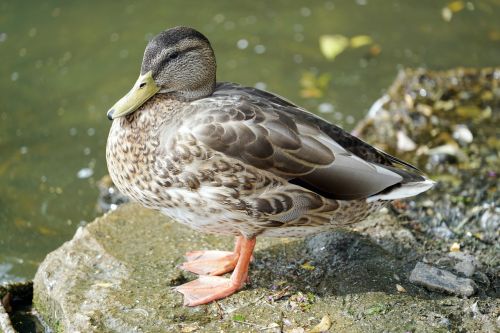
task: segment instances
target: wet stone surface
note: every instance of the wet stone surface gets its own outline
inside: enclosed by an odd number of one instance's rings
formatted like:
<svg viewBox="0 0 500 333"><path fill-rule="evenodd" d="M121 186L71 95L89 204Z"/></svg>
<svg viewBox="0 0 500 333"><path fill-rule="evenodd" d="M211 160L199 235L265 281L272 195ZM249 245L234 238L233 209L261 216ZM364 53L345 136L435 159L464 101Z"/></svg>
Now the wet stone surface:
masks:
<svg viewBox="0 0 500 333"><path fill-rule="evenodd" d="M419 262L412 271L410 277L410 282L423 286L431 290L441 291L467 297L472 295L475 293L476 287L474 281L470 279L458 277L448 271L431 266L421 262Z"/></svg>
<svg viewBox="0 0 500 333"><path fill-rule="evenodd" d="M181 295L171 289L196 277L177 269L186 251L201 249L232 249L233 239L200 234L171 221L160 214L132 204L126 204L80 229L73 239L49 255L40 267L34 281L34 302L37 309L56 331L123 332L175 331L184 332L306 332L319 324L333 331L352 332L494 332L500 330L499 234L498 181L499 71L495 69L473 70L458 69L447 72L429 72L421 70L407 70L401 73L385 97L379 101L357 131L366 140L424 168L438 183L437 188L410 200L396 201L354 228L315 235L304 240L288 239L258 239L254 260L251 265L250 281L242 291L218 302L194 308L183 307Z"/></svg>
<svg viewBox="0 0 500 333"><path fill-rule="evenodd" d="M253 332L265 329L271 332L290 331L294 329L311 329L327 315L334 331L359 332L400 331L402 326L407 331L429 332L452 329L492 331L495 326L497 300L487 297L475 297L468 299L434 293L411 283L408 278L417 260L424 255L424 248L400 231L402 226L387 212L374 216L358 227L357 231L343 230L317 235L305 240L279 239L259 239L250 273L250 281L244 289L231 297L208 305L192 308L182 306L182 297L171 288L195 278L195 275L178 270L185 252L195 249L231 249L233 239L199 234L157 213L132 204L127 204L79 230L73 239L48 256L39 269L34 282L34 302L37 309L56 331L74 331L97 332L113 331L130 332L171 331L208 332ZM478 322L470 311L476 305L484 318ZM397 284L404 287L405 292L398 292Z"/></svg>

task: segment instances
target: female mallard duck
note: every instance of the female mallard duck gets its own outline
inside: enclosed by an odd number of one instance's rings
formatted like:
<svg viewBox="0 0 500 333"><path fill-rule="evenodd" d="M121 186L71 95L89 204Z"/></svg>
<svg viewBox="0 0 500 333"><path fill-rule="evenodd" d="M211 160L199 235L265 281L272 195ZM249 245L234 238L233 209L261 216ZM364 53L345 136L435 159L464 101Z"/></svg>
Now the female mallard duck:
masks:
<svg viewBox="0 0 500 333"><path fill-rule="evenodd" d="M132 90L108 111L108 118L113 120L107 144L107 163L111 177L120 191L147 207L156 209L180 222L200 231L237 236L235 252L213 251L190 251L182 268L200 275L199 279L175 288L185 296L185 304L192 306L206 303L231 295L242 287L247 278L249 264L257 236L287 237L302 236L358 222L381 205L383 201L416 195L432 187L433 182L427 179L414 167L371 146L339 128L280 97L264 91L231 83L216 83L216 61L209 40L198 31L185 27L176 27L160 33L151 40L146 48L139 77ZM232 271L230 279L217 276Z"/></svg>

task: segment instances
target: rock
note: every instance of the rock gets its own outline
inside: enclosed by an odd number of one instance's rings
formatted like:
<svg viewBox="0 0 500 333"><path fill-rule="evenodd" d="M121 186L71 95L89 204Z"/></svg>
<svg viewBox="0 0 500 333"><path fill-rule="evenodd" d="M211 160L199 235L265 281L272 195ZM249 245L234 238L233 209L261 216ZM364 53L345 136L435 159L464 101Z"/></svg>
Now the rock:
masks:
<svg viewBox="0 0 500 333"><path fill-rule="evenodd" d="M449 239L451 239L454 235L454 233L445 225L447 224L443 224L441 225L436 227L431 230L433 234L437 237L448 240Z"/></svg>
<svg viewBox="0 0 500 333"><path fill-rule="evenodd" d="M9 317L1 301L0 304L0 331L6 333L15 333L15 331L13 327Z"/></svg>
<svg viewBox="0 0 500 333"><path fill-rule="evenodd" d="M471 277L475 274L476 269L480 267L480 264L474 256L461 252L451 252L447 255L456 261L454 267L455 271L462 274L467 277Z"/></svg>
<svg viewBox="0 0 500 333"><path fill-rule="evenodd" d="M475 282L471 279L458 277L450 272L419 262L412 271L410 277L410 282L420 285L432 290L446 292L467 297L472 296L476 290Z"/></svg>
<svg viewBox="0 0 500 333"><path fill-rule="evenodd" d="M376 216L366 222L359 233L343 230L317 235L306 240L282 239L259 239L250 272L250 283L241 291L217 303L191 308L182 306L182 296L171 288L196 277L191 274L177 269L186 251L198 249L230 249L233 245L232 238L203 235L170 220L157 212L146 209L134 204L125 204L114 211L79 229L74 238L47 256L40 266L34 280L34 307L56 332L150 332L154 331L241 332L264 329L268 332L279 332L281 326L285 330L309 331L327 315L332 321L331 331L358 332L398 331L402 326L411 331L428 331L428 327L441 328L442 317L450 318L451 325L469 331L479 330L483 322L477 322L464 314L476 300L445 298L448 306L455 308L453 318L443 313L430 319L419 314L438 311L440 301L418 296L420 290L394 276L408 276L408 260L418 252L418 244L390 245L388 236L380 246L377 230L381 226L392 226L394 235L399 235L397 222L390 215ZM405 284L407 293L396 292L393 286L397 283ZM495 308L495 301L486 300L484 305ZM384 249L400 249L398 255ZM394 243L408 241L404 237Z"/></svg>

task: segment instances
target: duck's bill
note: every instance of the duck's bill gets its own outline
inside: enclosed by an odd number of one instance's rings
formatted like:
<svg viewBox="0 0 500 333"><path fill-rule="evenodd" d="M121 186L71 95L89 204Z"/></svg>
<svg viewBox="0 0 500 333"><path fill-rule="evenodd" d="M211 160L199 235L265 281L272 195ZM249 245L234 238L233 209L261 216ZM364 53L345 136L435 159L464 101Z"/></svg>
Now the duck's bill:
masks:
<svg viewBox="0 0 500 333"><path fill-rule="evenodd" d="M161 89L155 82L152 76L152 72L150 71L142 76L141 74L131 90L114 105L107 113L108 119L112 120L121 117L125 116L135 111L149 99Z"/></svg>

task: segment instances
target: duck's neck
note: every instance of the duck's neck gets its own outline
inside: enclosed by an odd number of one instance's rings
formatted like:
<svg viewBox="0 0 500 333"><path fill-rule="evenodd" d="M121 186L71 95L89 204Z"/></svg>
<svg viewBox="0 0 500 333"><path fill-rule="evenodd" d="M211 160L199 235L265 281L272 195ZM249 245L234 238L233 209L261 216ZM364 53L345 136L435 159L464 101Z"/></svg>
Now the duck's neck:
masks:
<svg viewBox="0 0 500 333"><path fill-rule="evenodd" d="M175 121L179 116L179 112L183 109L185 102L176 98L169 93L159 93L155 95L138 109L138 110L131 114L119 119L121 127L125 129L141 132L156 131L166 122Z"/></svg>
<svg viewBox="0 0 500 333"><path fill-rule="evenodd" d="M185 89L176 91L160 90L159 94L160 93L168 96L173 99L180 101L192 101L210 96L215 90L216 86L216 82L214 79L213 82L209 81L210 82L202 82L199 86L193 87L189 87L189 89Z"/></svg>

